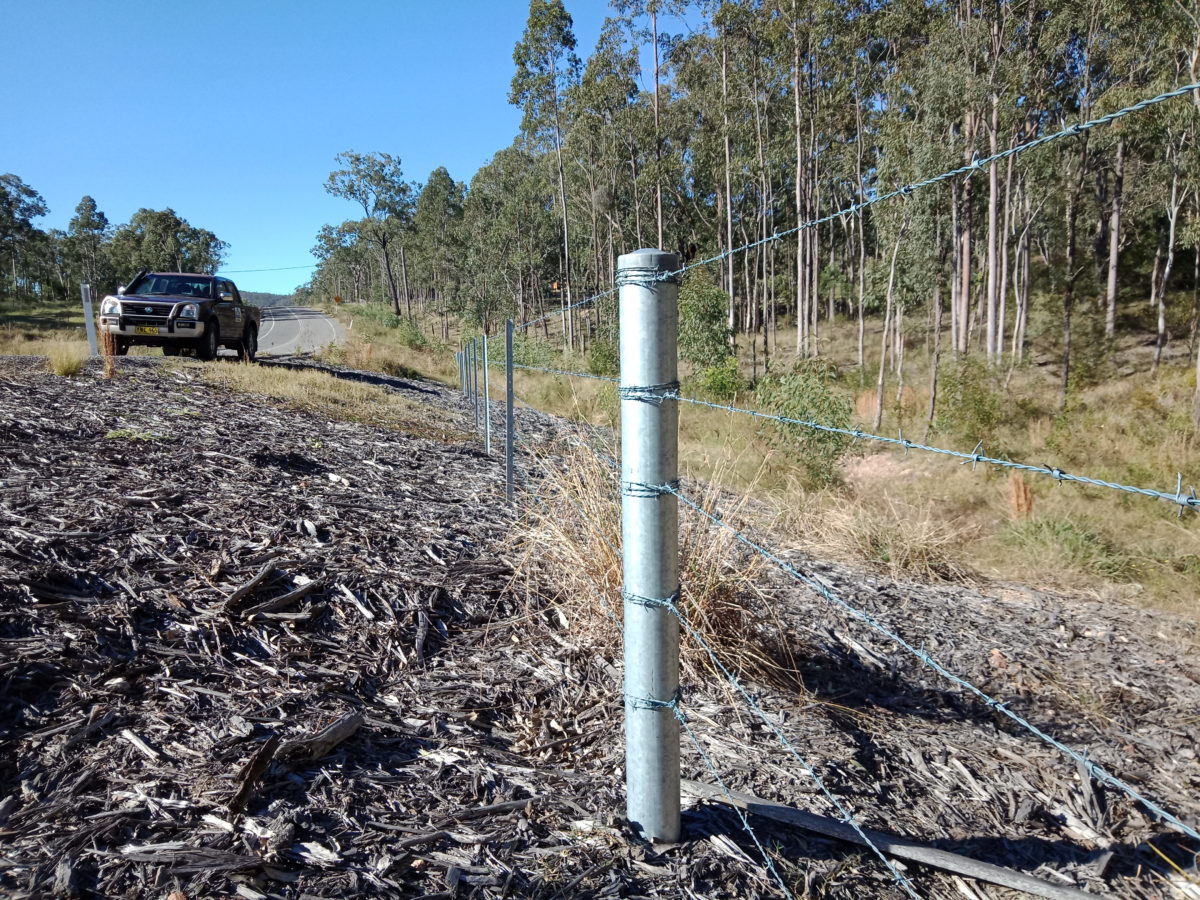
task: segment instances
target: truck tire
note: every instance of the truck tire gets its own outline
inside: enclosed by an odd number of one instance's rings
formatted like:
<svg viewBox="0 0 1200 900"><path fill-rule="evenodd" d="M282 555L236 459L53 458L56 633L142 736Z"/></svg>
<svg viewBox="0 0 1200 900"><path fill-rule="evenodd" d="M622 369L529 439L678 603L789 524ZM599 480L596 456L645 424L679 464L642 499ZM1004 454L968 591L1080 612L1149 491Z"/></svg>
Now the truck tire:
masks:
<svg viewBox="0 0 1200 900"><path fill-rule="evenodd" d="M177 344L167 343L162 346L162 352L165 357L176 357L180 355L180 349Z"/></svg>
<svg viewBox="0 0 1200 900"><path fill-rule="evenodd" d="M196 353L198 360L209 361L216 359L219 340L218 326L216 320L211 320L206 323L204 334L197 341Z"/></svg>
<svg viewBox="0 0 1200 900"><path fill-rule="evenodd" d="M114 342L113 353L118 356L127 356L130 345L130 341L126 339L118 338Z"/></svg>
<svg viewBox="0 0 1200 900"><path fill-rule="evenodd" d="M257 351L257 328L252 324L248 324L245 329L241 340L236 347L237 356L240 361L255 362Z"/></svg>

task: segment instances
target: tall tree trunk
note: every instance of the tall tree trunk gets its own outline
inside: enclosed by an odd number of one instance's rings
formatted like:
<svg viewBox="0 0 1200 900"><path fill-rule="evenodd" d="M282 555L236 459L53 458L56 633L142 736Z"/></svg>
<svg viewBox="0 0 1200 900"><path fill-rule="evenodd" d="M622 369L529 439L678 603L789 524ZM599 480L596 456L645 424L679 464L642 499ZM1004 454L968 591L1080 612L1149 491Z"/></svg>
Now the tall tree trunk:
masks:
<svg viewBox="0 0 1200 900"><path fill-rule="evenodd" d="M1109 228L1109 253L1106 292L1106 305L1105 336L1110 339L1114 338L1116 313L1119 259L1125 152L1125 142L1123 138L1119 138L1117 143L1113 191Z"/></svg>
<svg viewBox="0 0 1200 900"><path fill-rule="evenodd" d="M857 316L858 334L858 364L860 368L865 367L865 274L866 252L864 215L865 211L861 208L856 212L859 240ZM863 146L864 137L861 94L858 72L856 66L855 77L856 158L856 176L855 192L860 201L864 199L863 194L864 169L863 160L864 153Z"/></svg>
<svg viewBox="0 0 1200 900"><path fill-rule="evenodd" d="M793 35L793 96L795 163L795 199L797 219L802 222L806 220L806 211L804 207L804 197L805 193L801 121L801 55L799 30L797 22ZM805 276L805 258L806 232L802 230L797 233L796 266L796 322L797 326L796 356L804 355L807 347L807 313L805 300L807 291L807 282ZM796 5L793 1L792 8L795 17Z"/></svg>
<svg viewBox="0 0 1200 900"><path fill-rule="evenodd" d="M881 352L877 382L875 415L873 421L873 429L879 430L882 420L886 373L886 359L888 347L889 333L892 323L892 315L898 254L907 224L906 219L899 228L892 253L885 299L885 315L881 346Z"/></svg>
<svg viewBox="0 0 1200 900"><path fill-rule="evenodd" d="M406 259L405 249L402 244L400 247L400 260L403 292L404 294L408 318L412 319L413 315L412 306L412 299L409 286L408 273Z"/></svg>
<svg viewBox="0 0 1200 900"><path fill-rule="evenodd" d="M997 256L998 242L999 171L997 162L993 161L989 166L989 185L988 204L986 326L985 352L989 366L997 361L999 344L997 337L999 326L997 317L998 309L998 261ZM993 91L992 97L989 142L990 155L995 155L998 149L999 109L999 96Z"/></svg>
<svg viewBox="0 0 1200 900"><path fill-rule="evenodd" d="M1072 338L1072 318L1076 277L1075 265L1076 245L1077 191L1070 191L1067 198L1066 217L1066 247L1065 264L1066 274L1063 298L1063 346L1061 370L1059 409L1065 410L1068 398L1071 364ZM1081 159L1081 168L1085 165Z"/></svg>
<svg viewBox="0 0 1200 900"><path fill-rule="evenodd" d="M938 380L940 364L942 335L942 320L943 316L941 295L942 289L942 284L939 276L935 281L932 301L934 313L934 340L931 364L930 385L930 394L926 426L926 434L932 429L936 414L938 391Z"/></svg>
<svg viewBox="0 0 1200 900"><path fill-rule="evenodd" d="M554 86L552 96L554 131L554 140L561 212L563 259L563 316L568 348L573 350L575 346L574 319L572 304L572 287L568 222L568 214L564 166L562 156L562 132L560 122L556 67L552 57L551 62L551 79Z"/></svg>
<svg viewBox="0 0 1200 900"><path fill-rule="evenodd" d="M652 30L654 69L654 85L653 108L655 159L655 189L657 228L657 249L664 250L664 235L662 203L660 109L660 65L656 7L650 6L650 15Z"/></svg>
<svg viewBox="0 0 1200 900"><path fill-rule="evenodd" d="M959 313L958 353L965 356L969 353L972 258L972 202L973 180L969 175L964 181L962 186L961 247L959 262L960 266ZM969 163L974 157L975 114L968 112L964 126L964 160Z"/></svg>
<svg viewBox="0 0 1200 900"><path fill-rule="evenodd" d="M1166 323L1166 299L1167 289L1174 262L1177 225L1181 203L1178 190L1179 176L1178 165L1174 164L1173 169L1170 196L1166 208L1168 219L1167 252L1166 261L1158 292L1157 315L1157 334L1155 352L1152 367L1152 373L1157 372L1167 340Z"/></svg>
<svg viewBox="0 0 1200 900"><path fill-rule="evenodd" d="M731 160L731 130L728 109L728 57L725 35L722 31L721 42L721 78L723 129L724 168L726 206L725 226L726 234L726 252L733 251L733 228ZM733 337L733 349L736 354L737 301L735 262L732 253L727 259L727 287L729 298L728 326Z"/></svg>
<svg viewBox="0 0 1200 900"><path fill-rule="evenodd" d="M1012 204L1012 193L1015 157L1010 156L1005 177L1003 209L1003 221L1000 234L1001 240L999 252L1001 270L998 294L998 309L996 331L996 362L1002 363L1005 350L1008 306L1008 286L1010 278L1009 256L1013 223Z"/></svg>
<svg viewBox="0 0 1200 900"><path fill-rule="evenodd" d="M951 347L955 356L959 356L959 333L961 329L959 316L961 309L959 298L961 283L961 226L958 182L951 181L951 213L952 273L950 295L951 329Z"/></svg>

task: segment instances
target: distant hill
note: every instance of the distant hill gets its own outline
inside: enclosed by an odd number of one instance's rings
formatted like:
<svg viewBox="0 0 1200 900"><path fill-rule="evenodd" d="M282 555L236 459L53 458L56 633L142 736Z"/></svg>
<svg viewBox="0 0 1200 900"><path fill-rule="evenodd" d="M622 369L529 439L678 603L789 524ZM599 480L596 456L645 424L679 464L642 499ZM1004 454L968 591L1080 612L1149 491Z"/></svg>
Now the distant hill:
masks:
<svg viewBox="0 0 1200 900"><path fill-rule="evenodd" d="M240 292L244 302L252 304L261 308L277 306L286 306L294 304L294 295L286 295L258 292L242 291Z"/></svg>

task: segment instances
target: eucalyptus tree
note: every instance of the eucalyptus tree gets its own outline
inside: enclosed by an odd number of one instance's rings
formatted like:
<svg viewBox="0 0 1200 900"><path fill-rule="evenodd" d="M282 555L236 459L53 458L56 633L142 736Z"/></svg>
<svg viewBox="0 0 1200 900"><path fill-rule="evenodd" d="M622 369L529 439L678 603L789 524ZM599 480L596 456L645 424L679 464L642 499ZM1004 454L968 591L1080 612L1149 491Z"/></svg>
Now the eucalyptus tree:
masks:
<svg viewBox="0 0 1200 900"><path fill-rule="evenodd" d="M354 151L346 151L335 156L335 161L345 167L331 172L325 183L326 193L357 203L364 211L358 233L378 249L381 257L393 311L396 315L403 315L391 251L394 244L400 245L412 218L412 186L404 180L401 160L391 154L375 152L361 154ZM406 296L406 305L411 316L411 298Z"/></svg>
<svg viewBox="0 0 1200 900"><path fill-rule="evenodd" d="M0 175L0 250L8 256L8 268L11 275L11 291L16 294L19 286L18 263L26 244L33 239L37 231L32 222L34 218L48 214L48 210L41 195L16 175L10 173Z"/></svg>
<svg viewBox="0 0 1200 900"><path fill-rule="evenodd" d="M522 132L536 146L551 145L556 163L562 235L563 308L572 306L572 280L566 184L562 147L566 125L563 120L563 95L578 79L580 62L574 51L576 44L572 20L560 0L531 0L529 15L522 40L515 47L513 57L516 68L511 84L509 102L523 109ZM569 347L574 347L574 316L563 313Z"/></svg>
<svg viewBox="0 0 1200 900"><path fill-rule="evenodd" d="M423 295L428 299L440 300L459 276L458 260L461 256L462 222L466 185L453 180L445 167L438 167L430 175L417 196L413 221L417 250L414 268L424 287Z"/></svg>
<svg viewBox="0 0 1200 900"><path fill-rule="evenodd" d="M108 281L106 260L103 250L110 235L111 229L107 216L101 211L93 197L85 195L75 209L75 216L70 220L66 237L66 243L73 268L83 280L94 286L98 291Z"/></svg>
<svg viewBox="0 0 1200 900"><path fill-rule="evenodd" d="M129 222L118 227L107 247L107 255L114 272L122 279L130 277L140 269L211 273L215 273L222 263L228 245L209 230L192 226L172 209L156 210L142 208L135 213Z"/></svg>

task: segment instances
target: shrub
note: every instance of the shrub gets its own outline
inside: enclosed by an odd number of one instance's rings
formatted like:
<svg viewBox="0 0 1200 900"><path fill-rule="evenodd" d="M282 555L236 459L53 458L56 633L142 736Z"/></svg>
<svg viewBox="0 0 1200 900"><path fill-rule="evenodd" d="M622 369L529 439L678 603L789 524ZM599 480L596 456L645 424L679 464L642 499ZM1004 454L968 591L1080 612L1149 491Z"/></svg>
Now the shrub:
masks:
<svg viewBox="0 0 1200 900"><path fill-rule="evenodd" d="M939 431L969 442L990 441L1003 418L1001 394L995 382L996 378L980 360L967 358L948 368L941 376L939 405L936 422Z"/></svg>
<svg viewBox="0 0 1200 900"><path fill-rule="evenodd" d="M847 395L833 389L833 384L838 378L836 367L830 362L820 359L803 359L795 362L791 370L781 374L771 373L759 381L755 388L755 401L767 411L790 418L812 421L833 427L848 428L851 419L852 405ZM817 431L798 424L777 422L763 430L764 436L802 466L808 483L818 485L834 482L836 465L850 444L850 436Z"/></svg>
<svg viewBox="0 0 1200 900"><path fill-rule="evenodd" d="M713 360L726 358L730 352L730 333L727 323L729 296L715 284L706 269L700 268L687 273L679 294L679 350L681 358L700 368Z"/></svg>
<svg viewBox="0 0 1200 900"><path fill-rule="evenodd" d="M736 357L726 356L720 363L699 370L692 379L693 386L701 393L715 400L731 400L748 385L741 372Z"/></svg>
<svg viewBox="0 0 1200 900"><path fill-rule="evenodd" d="M601 376L614 377L619 375L620 366L618 342L607 336L595 339L589 348L588 355L588 369L590 373Z"/></svg>

